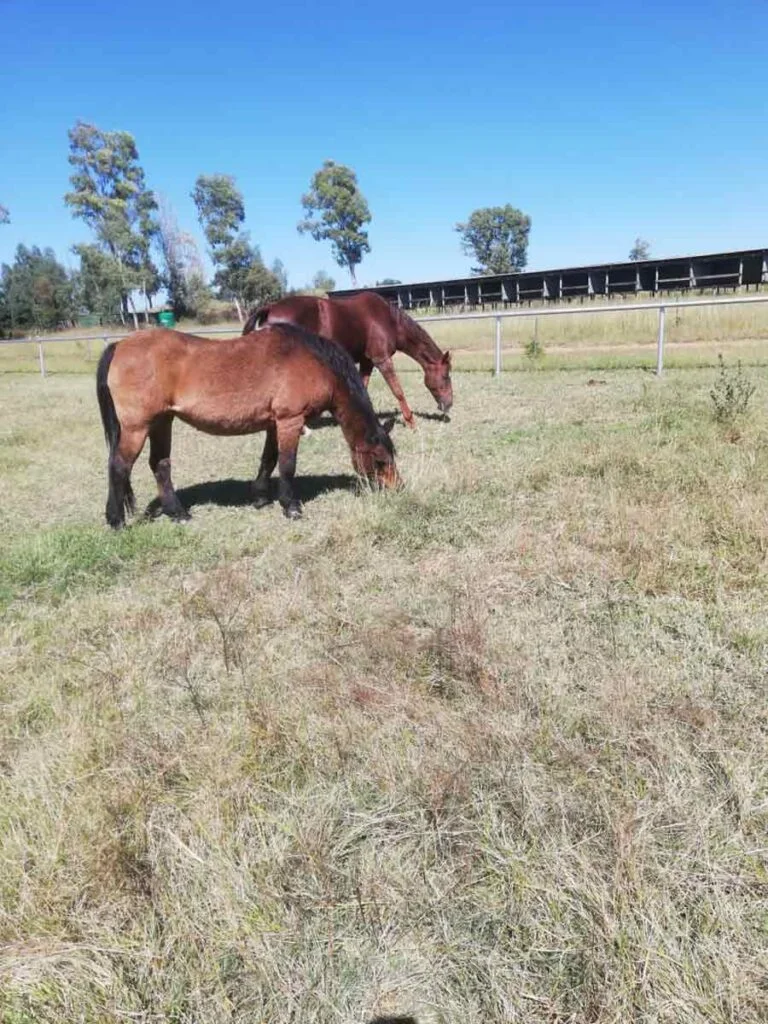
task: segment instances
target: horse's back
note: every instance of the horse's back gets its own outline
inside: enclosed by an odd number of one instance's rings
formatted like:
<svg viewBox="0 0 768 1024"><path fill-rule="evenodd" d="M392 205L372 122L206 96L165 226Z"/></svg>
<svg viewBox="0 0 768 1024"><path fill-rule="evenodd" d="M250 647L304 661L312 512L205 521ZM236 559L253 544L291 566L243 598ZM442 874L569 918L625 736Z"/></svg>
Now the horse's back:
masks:
<svg viewBox="0 0 768 1024"><path fill-rule="evenodd" d="M378 360L394 353L396 332L392 312L388 302L373 292L364 292L348 297L289 296L274 303L267 307L266 323L290 323L318 335L331 339L341 345L358 364L364 357Z"/></svg>
<svg viewBox="0 0 768 1024"><path fill-rule="evenodd" d="M329 302L336 306L354 310L358 315L377 322L385 322L391 319L391 304L376 292L368 291L362 291L349 296L341 296L329 298Z"/></svg>
<svg viewBox="0 0 768 1024"><path fill-rule="evenodd" d="M334 338L343 336L345 346L358 361L362 355L376 362L393 354L396 346L396 326L390 305L385 299L373 292L364 292L351 296L328 299L332 320L337 329Z"/></svg>
<svg viewBox="0 0 768 1024"><path fill-rule="evenodd" d="M266 325L273 324L286 323L295 325L315 334L321 334L322 318L321 300L315 296L306 296L294 295L278 300L267 307Z"/></svg>
<svg viewBox="0 0 768 1024"><path fill-rule="evenodd" d="M187 350L189 336L164 328L158 328L138 331L120 340L117 344L108 375L109 389L118 396L131 394L131 400L135 406L152 407L163 405L173 391L179 365Z"/></svg>
<svg viewBox="0 0 768 1024"><path fill-rule="evenodd" d="M160 415L171 413L207 432L222 434L248 433L264 428L276 415L285 416L306 406L325 402L332 391L328 372L308 350L283 331L266 328L248 335L222 340L205 338L166 329L140 331L119 342L110 369L108 381L122 419L148 422Z"/></svg>

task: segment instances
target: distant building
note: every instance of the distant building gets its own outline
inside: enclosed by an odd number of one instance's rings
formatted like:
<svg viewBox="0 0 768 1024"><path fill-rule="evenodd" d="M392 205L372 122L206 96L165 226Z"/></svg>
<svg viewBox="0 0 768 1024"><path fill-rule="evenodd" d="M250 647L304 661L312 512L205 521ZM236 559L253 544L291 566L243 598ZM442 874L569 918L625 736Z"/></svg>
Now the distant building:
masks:
<svg viewBox="0 0 768 1024"><path fill-rule="evenodd" d="M332 291L331 296L348 296L363 291L373 291L405 309L460 307L466 309L515 305L527 302L644 293L656 294L668 291L717 291L768 284L768 248L735 252L595 265L546 271L531 271L426 282L387 285Z"/></svg>

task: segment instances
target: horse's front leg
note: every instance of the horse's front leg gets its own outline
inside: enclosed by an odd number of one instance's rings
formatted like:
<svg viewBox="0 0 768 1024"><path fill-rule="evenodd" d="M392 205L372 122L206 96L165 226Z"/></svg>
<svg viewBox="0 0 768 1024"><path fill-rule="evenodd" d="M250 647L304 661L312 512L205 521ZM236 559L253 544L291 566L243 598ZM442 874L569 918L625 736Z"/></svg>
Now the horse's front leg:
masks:
<svg viewBox="0 0 768 1024"><path fill-rule="evenodd" d="M280 476L279 489L279 500L285 516L290 519L299 519L302 514L301 504L295 496L293 485L296 468L297 451L304 421L304 417L293 417L277 422L277 439L279 472Z"/></svg>
<svg viewBox="0 0 768 1024"><path fill-rule="evenodd" d="M406 399L398 377L395 372L392 360L389 358L381 362L377 363L377 367L383 376L400 406L405 422L411 429L415 429L415 419Z"/></svg>
<svg viewBox="0 0 768 1024"><path fill-rule="evenodd" d="M374 368L374 363L368 357L364 356L360 359L359 370L363 385L366 390L368 389L370 378Z"/></svg>

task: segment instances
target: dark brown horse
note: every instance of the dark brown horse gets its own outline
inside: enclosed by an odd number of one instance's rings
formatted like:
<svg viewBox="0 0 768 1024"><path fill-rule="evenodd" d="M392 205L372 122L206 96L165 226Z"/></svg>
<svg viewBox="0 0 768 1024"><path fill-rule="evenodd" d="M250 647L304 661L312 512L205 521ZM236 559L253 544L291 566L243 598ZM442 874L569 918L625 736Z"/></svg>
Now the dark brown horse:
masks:
<svg viewBox="0 0 768 1024"><path fill-rule="evenodd" d="M271 305L259 308L250 315L242 332L247 335L262 325L289 322L335 341L345 348L359 367L366 388L374 366L379 369L399 403L406 423L412 428L416 425L394 368L392 358L397 350L407 354L424 368L424 384L432 394L442 412L447 413L453 402L450 352L443 353L418 323L376 293L364 292L342 298L326 298L311 296L289 296Z"/></svg>
<svg viewBox="0 0 768 1024"><path fill-rule="evenodd" d="M189 518L171 483L171 433L174 416L212 435L240 435L266 430L266 440L253 494L256 507L268 504L269 479L278 462L280 475L279 499L286 517L299 518L302 509L293 491L298 443L306 419L331 409L350 447L355 472L387 488L400 483L389 433L392 422L384 427L377 418L351 358L334 343L283 323L249 336L226 340L210 340L166 329L143 330L105 348L97 369L97 392L109 453L109 492L105 515L110 526L118 528L125 523L125 511L135 507L129 474L149 436L149 462L156 479L163 512L176 519Z"/></svg>

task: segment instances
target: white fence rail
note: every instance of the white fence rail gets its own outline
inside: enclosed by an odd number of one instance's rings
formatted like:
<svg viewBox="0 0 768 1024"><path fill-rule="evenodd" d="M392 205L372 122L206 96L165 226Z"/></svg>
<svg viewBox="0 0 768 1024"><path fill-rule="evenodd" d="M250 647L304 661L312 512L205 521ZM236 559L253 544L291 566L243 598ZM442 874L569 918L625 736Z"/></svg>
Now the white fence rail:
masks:
<svg viewBox="0 0 768 1024"><path fill-rule="evenodd" d="M38 358L41 376L46 377L45 353L44 346L49 344L83 342L91 343L100 341L105 348L111 341L117 341L130 336L133 332L123 332L118 334L90 335L74 335L8 339L0 339L0 345L18 345L23 344L36 345L38 350ZM200 331L201 336L228 335L237 335L241 333L242 327L236 326L230 328L218 328Z"/></svg>
<svg viewBox="0 0 768 1024"><path fill-rule="evenodd" d="M522 317L569 316L620 313L654 310L658 310L657 351L657 366L656 371L659 376L663 373L666 311L708 306L744 305L768 302L768 296L736 296L723 299L702 299L674 302L643 302L609 306L581 306L577 308L533 308L522 310L509 310L501 312L477 313L419 317L419 322L429 322L456 321L476 319L494 319L496 323L495 340L494 374L499 375L502 371L502 320Z"/></svg>
<svg viewBox="0 0 768 1024"><path fill-rule="evenodd" d="M502 323L504 319L556 316L605 315L655 310L658 314L656 373L661 376L664 365L665 326L667 310L682 310L695 307L711 307L768 303L768 295L754 296L735 296L723 299L705 298L687 301L626 303L612 306L581 306L577 308L535 308L428 316L418 318L419 323L473 320L495 320L494 376L502 373L503 334ZM46 377L45 345L70 342L101 340L105 347L109 342L128 336L130 332L115 334L56 337L41 337L17 339L0 339L0 344L24 344L37 345L41 377ZM240 328L236 326L232 328L219 328L200 331L205 336L240 334Z"/></svg>

